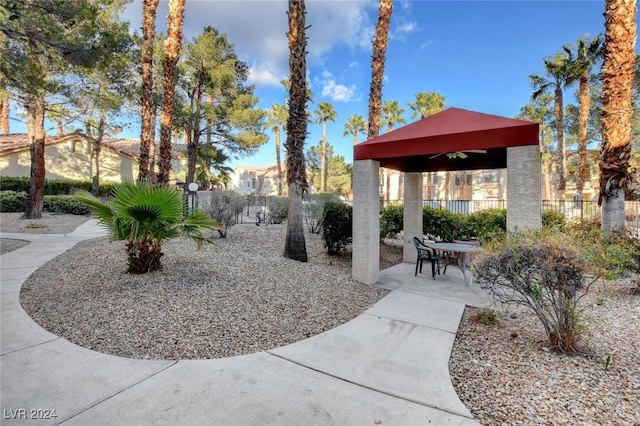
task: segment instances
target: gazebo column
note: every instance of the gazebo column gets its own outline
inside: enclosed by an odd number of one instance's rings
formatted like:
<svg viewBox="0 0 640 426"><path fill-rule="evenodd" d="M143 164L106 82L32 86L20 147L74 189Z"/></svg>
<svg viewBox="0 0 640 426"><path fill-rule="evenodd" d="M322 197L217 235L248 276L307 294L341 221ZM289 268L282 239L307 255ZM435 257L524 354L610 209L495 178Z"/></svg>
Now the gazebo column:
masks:
<svg viewBox="0 0 640 426"><path fill-rule="evenodd" d="M541 216L541 162L539 145L527 145L529 146L507 147L507 230L512 231L517 230L540 229L542 225Z"/></svg>
<svg viewBox="0 0 640 426"><path fill-rule="evenodd" d="M353 226L352 249L352 278L356 281L368 284L373 284L379 281L379 258L380 224L379 171L380 166L378 161L372 160L358 160L353 162Z"/></svg>
<svg viewBox="0 0 640 426"><path fill-rule="evenodd" d="M405 173L404 178L404 198L403 221L404 238L403 251L403 262L415 262L416 258L416 250L412 240L413 236L421 237L423 233L422 196L422 173Z"/></svg>

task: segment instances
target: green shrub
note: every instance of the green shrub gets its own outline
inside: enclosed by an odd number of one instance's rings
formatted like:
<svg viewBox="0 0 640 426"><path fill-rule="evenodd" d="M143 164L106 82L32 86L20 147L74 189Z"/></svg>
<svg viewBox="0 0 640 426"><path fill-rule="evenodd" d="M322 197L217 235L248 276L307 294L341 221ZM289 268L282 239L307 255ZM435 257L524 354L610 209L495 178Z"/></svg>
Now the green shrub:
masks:
<svg viewBox="0 0 640 426"><path fill-rule="evenodd" d="M0 212L25 212L25 203L27 196L27 192L21 191L18 192L13 190L2 190L0 193Z"/></svg>
<svg viewBox="0 0 640 426"><path fill-rule="evenodd" d="M80 215L87 215L91 213L90 207L84 203L73 199L73 195L45 195L43 203L43 210L54 213Z"/></svg>
<svg viewBox="0 0 640 426"><path fill-rule="evenodd" d="M455 214L445 209L435 209L429 206L425 206L423 209L423 234L428 235L437 240L445 241L449 242L455 238L456 230L459 226L457 219Z"/></svg>
<svg viewBox="0 0 640 426"><path fill-rule="evenodd" d="M2 176L0 179L0 191L29 192L30 179L25 177L6 177Z"/></svg>
<svg viewBox="0 0 640 426"><path fill-rule="evenodd" d="M272 223L280 224L287 218L288 212L288 197L269 196L271 197L267 197L267 208L271 217Z"/></svg>
<svg viewBox="0 0 640 426"><path fill-rule="evenodd" d="M403 230L403 217L404 213L403 205L397 204L393 204L381 209L380 222L380 238L391 237L395 237L399 232Z"/></svg>
<svg viewBox="0 0 640 426"><path fill-rule="evenodd" d="M559 211L550 210L546 210L542 212L542 223L543 227L548 228L555 228L559 230L565 229L566 221L566 217L563 213Z"/></svg>
<svg viewBox="0 0 640 426"><path fill-rule="evenodd" d="M331 255L336 255L343 251L347 245L352 241L352 207L343 203L335 202L327 202L324 207L322 237L324 245L327 249L327 253Z"/></svg>
<svg viewBox="0 0 640 426"><path fill-rule="evenodd" d="M568 223L565 227L565 234L578 245L585 260L599 267L604 278L615 278L631 272L640 274L640 240L631 236L615 233L608 235L601 230L599 220L575 220Z"/></svg>
<svg viewBox="0 0 640 426"><path fill-rule="evenodd" d="M506 231L506 209L500 209L494 208L492 209L481 210L471 214L469 219L473 224L475 232L475 235L479 240L484 241L495 239L500 239L504 238Z"/></svg>
<svg viewBox="0 0 640 426"><path fill-rule="evenodd" d="M318 194L310 194L306 196L303 205L304 220L307 227L308 231L316 234L320 234L322 230L324 207L327 202L339 202L339 198L336 194L330 193L322 193Z"/></svg>
<svg viewBox="0 0 640 426"><path fill-rule="evenodd" d="M79 190L91 191L92 181L85 181L45 179L44 195L70 195ZM10 190L18 192L29 192L30 186L30 179L25 177L18 178L16 177L0 177L0 190ZM110 195L117 183L112 182L105 182L100 184L100 195Z"/></svg>

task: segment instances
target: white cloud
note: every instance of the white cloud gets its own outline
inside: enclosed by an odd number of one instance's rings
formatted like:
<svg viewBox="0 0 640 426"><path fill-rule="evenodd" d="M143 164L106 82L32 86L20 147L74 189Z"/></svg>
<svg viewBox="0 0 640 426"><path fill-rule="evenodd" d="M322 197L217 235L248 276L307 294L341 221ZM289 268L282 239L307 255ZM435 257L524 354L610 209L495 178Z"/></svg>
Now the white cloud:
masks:
<svg viewBox="0 0 640 426"><path fill-rule="evenodd" d="M186 1L184 39L191 40L203 31L204 27L211 26L228 36L229 41L235 44L235 49L240 59L250 64L256 69L255 81L273 85L273 79L263 77L272 76L286 76L288 72L288 57L289 53L286 35L288 30L287 15L288 3L284 1L264 0L209 0L205 1ZM353 49L370 49L374 23L371 19L377 17L377 0L360 0L358 1L307 1L307 9L308 63L321 66L327 54L340 45ZM131 21L132 30L140 31L141 24L142 0L134 0L124 8L123 20ZM168 0L161 0L157 13L156 27L165 32Z"/></svg>
<svg viewBox="0 0 640 426"><path fill-rule="evenodd" d="M337 83L331 73L325 70L321 73L322 77L321 81L319 83L322 87L321 96L330 98L332 101L341 102L348 102L354 100L355 88L355 84L349 87L343 84Z"/></svg>
<svg viewBox="0 0 640 426"><path fill-rule="evenodd" d="M248 83L252 84L261 85L279 86L281 85L280 81L286 77L279 77L273 74L270 70L256 67L251 67L249 70Z"/></svg>
<svg viewBox="0 0 640 426"><path fill-rule="evenodd" d="M330 98L334 101L345 102L349 102L353 97L355 90L355 86L348 87L344 85L340 84L336 84L336 82L332 80L325 83L322 91L322 95Z"/></svg>

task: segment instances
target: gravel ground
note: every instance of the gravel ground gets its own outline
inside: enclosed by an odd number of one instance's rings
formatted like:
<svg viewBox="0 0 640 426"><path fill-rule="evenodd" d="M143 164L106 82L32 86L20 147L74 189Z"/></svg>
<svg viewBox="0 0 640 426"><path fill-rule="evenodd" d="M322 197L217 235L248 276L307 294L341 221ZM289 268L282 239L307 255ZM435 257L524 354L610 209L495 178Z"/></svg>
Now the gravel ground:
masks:
<svg viewBox="0 0 640 426"><path fill-rule="evenodd" d="M36 234L65 234L70 233L90 218L90 216L82 215L57 214L43 213L41 219L21 219L22 213L6 213L0 213L0 231L5 232L12 232Z"/></svg>
<svg viewBox="0 0 640 426"><path fill-rule="evenodd" d="M334 327L356 316L384 295L382 291L350 281L350 256L327 257L318 236L307 234L308 264L290 261L281 257L284 226L239 225L231 229L228 240L217 240L219 246L195 251L192 241L176 240L166 245L163 270L144 276L127 275L122 242L111 243L105 238L84 242L41 268L23 286L21 300L26 310L45 328L85 347L126 357L175 359L223 357L258 351L293 342ZM457 334L449 364L453 384L460 398L483 425L640 425L640 332L637 327L640 316L640 296L631 295L632 279L622 279L595 285L584 299L584 321L588 328L587 342L595 355L591 357L563 355L549 351L543 329L537 318L530 314L499 314L500 326L480 324L477 320L478 309L467 308ZM391 244L381 245L381 270L402 261L401 249ZM21 223L2 212L2 231L13 232ZM64 217L54 217L46 224L49 229L64 225ZM603 363L608 354L612 360L607 369Z"/></svg>
<svg viewBox="0 0 640 426"><path fill-rule="evenodd" d="M286 225L257 226L251 224L232 227L227 239L216 239L217 246L209 245L198 251L192 241L180 237L164 245L163 270L148 274L132 275L126 273L126 259L123 242L110 242L107 237L81 243L42 267L23 284L20 300L26 311L44 328L77 344L100 352L132 358L151 359L203 359L242 355L293 343L338 326L362 313L389 292L353 282L350 277L350 259L325 256L319 235L307 234L307 245L310 261L306 264L282 257Z"/></svg>
<svg viewBox="0 0 640 426"><path fill-rule="evenodd" d="M537 317L530 314L500 314L499 319L500 325L483 325L477 321L478 308L467 308L457 335L449 365L453 383L460 398L483 425L640 425L640 329L638 321L640 317L640 296L630 294L630 290L634 285L630 278L594 285L582 301L584 309L583 322L589 331L585 342L594 355L590 357L559 354L549 350L543 328ZM611 364L605 369L606 355L611 355Z"/></svg>

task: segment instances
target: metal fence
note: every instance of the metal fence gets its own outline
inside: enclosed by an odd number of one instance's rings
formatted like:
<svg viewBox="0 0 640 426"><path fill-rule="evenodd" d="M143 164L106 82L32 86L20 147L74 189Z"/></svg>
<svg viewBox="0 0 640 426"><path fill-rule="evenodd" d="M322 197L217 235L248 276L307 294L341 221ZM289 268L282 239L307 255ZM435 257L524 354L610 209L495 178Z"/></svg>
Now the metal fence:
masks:
<svg viewBox="0 0 640 426"><path fill-rule="evenodd" d="M562 212L568 220L573 219L581 219L590 220L599 219L601 215L601 210L596 201L550 200L542 200L542 211L552 210ZM456 213L469 214L482 210L493 208L507 208L507 200L424 200L422 205L440 209L444 209ZM625 201L625 226L632 234L640 238L640 201ZM402 205L402 200L382 201L383 206L398 204Z"/></svg>

